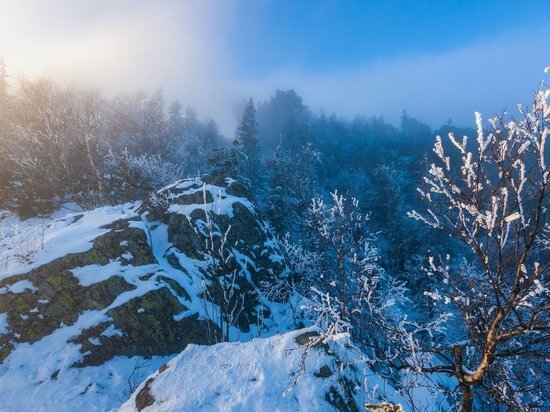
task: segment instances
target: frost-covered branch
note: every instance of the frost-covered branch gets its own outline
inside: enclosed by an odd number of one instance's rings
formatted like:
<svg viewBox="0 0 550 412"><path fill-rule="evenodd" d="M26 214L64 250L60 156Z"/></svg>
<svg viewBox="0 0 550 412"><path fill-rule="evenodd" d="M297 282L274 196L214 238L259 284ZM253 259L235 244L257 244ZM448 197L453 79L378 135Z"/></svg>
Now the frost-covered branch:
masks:
<svg viewBox="0 0 550 412"><path fill-rule="evenodd" d="M475 260L452 268L449 262L430 262L432 272L441 278L440 288L426 293L443 312L451 314L458 310L467 339L465 344L418 346L423 351L430 350L444 360L442 367L452 361L455 365L453 374L461 386L463 411L473 408L473 387L484 388L487 394L514 407L533 399L532 395L521 390L522 380L514 381L507 368L519 368L519 364L501 361L500 356L512 347L523 349L515 351L518 362L522 359L522 354L543 349L538 338L550 334L550 289L548 281L548 255L545 235L548 231L548 213L549 171L547 167L546 141L550 130L550 90L543 85L536 94L530 109L519 106L520 119L507 119L503 116L490 119L488 129L484 128L481 115L476 112L477 139L473 147L469 147L466 136L460 143L451 133L447 147L438 136L434 147L435 159L424 178L425 186L418 191L426 204L425 213L413 211L408 215L434 228L442 229L466 244ZM497 372L508 376L504 381L495 379Z"/></svg>

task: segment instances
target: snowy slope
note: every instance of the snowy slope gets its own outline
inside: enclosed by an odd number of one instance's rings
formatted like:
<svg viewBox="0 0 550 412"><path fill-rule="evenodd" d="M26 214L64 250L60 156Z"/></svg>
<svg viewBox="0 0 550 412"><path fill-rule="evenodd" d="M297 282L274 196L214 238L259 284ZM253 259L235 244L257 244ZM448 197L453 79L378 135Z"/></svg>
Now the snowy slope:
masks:
<svg viewBox="0 0 550 412"><path fill-rule="evenodd" d="M208 343L207 311L212 304L200 297L209 280L205 277L201 233L205 211L220 228L233 224L231 244L245 275L239 280L242 292L248 294L257 279L264 279L276 270L280 261L271 236L258 218L254 207L234 181L205 185L201 179L186 179L161 190L163 205L131 204L20 222L14 215L0 216L0 411L107 411L122 404L141 380L177 354L190 343ZM258 336L256 312L262 305L251 295L243 321L231 328L231 335L242 340ZM275 334L279 325L272 319L266 319Z"/></svg>
<svg viewBox="0 0 550 412"><path fill-rule="evenodd" d="M229 411L320 411L363 409L364 402L371 401L380 403L389 398L395 403L405 402L395 391L377 392L376 387L382 387L382 381L359 364L353 369L347 368L339 373L339 357L345 354L337 354L338 341L327 345L319 345L310 349L305 358L305 368L293 385L293 381L302 369L301 364L305 349L304 338L313 335L314 329L305 329L243 343L225 343L209 346L191 345L159 371L149 377L120 409L119 412L132 412L140 410L152 412ZM365 376L369 392L362 387ZM345 356L354 356L348 352Z"/></svg>
<svg viewBox="0 0 550 412"><path fill-rule="evenodd" d="M242 185L232 180L207 185L200 179L187 179L168 186L144 202L24 221L10 215L0 216L0 386L0 412L69 411L111 411L124 403L123 411L134 410L136 403L150 403L148 411L281 410L354 410L368 400L377 403L385 401L404 402L380 377L371 372L337 341L313 348L304 359L304 334L312 331L285 332L293 328L294 321L289 306L267 300L258 295L254 284L268 279L283 267L274 238L258 216ZM241 321L230 327L230 339L242 341L201 347L212 342L212 322L209 316L216 304L204 298L204 289L214 282L208 275L204 252L205 212L219 233L228 233L227 240L235 257L234 268L239 266L238 291L246 296L247 303ZM339 372L342 356L355 365ZM302 358L305 362L304 372L300 374Z"/></svg>
<svg viewBox="0 0 550 412"><path fill-rule="evenodd" d="M119 219L129 219L136 215L134 211L137 204L128 203L128 204L112 207L102 207L86 213L69 213L59 218L34 218L22 221L16 216L5 212L0 214L0 280L7 277L28 272L40 266L71 253L85 252L92 248L94 239L110 230L105 227Z"/></svg>

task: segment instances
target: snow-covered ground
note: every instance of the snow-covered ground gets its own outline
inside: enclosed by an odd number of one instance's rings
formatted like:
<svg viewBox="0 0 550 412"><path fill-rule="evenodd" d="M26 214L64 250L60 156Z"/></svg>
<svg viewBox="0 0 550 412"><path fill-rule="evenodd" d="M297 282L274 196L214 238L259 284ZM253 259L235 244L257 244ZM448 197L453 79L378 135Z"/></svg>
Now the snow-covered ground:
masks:
<svg viewBox="0 0 550 412"><path fill-rule="evenodd" d="M46 218L36 218L22 221L12 214L0 212L0 280L6 280L5 286L0 287L0 297L22 293L32 293L45 310L52 302L39 296L40 292L31 280L25 278L10 282L8 277L24 274L69 254L86 252L93 248L94 240L112 230L108 226L118 220L129 220L129 227L143 231L155 260L153 264L141 265L133 264L133 255L127 251L106 264L91 264L69 270L84 288L115 276L120 277L135 288L121 293L105 308L83 311L72 324L61 323L56 330L34 342L18 342L17 333L12 341L14 348L0 366L0 411L107 411L122 404L131 394L130 386L139 384L143 378L158 368L176 354L152 359L116 357L99 366L71 367L83 359L81 345L73 341L84 331L111 320L107 312L151 291L166 287L187 310L174 316L178 320L187 316L198 315L199 319L205 319L205 306L198 296L204 286L204 278L200 271L205 265L204 261L190 258L173 246L168 240L167 225L146 220L146 213L139 216L136 210L137 202L119 206L99 208L88 212L58 213ZM202 204L183 205L172 213L190 213L194 210L209 207L213 213L232 216L234 203L239 202L252 212L255 208L247 199L229 195L224 188L209 185L214 201L208 205ZM270 308L279 318L267 320L262 334L276 333L289 327L290 317L284 318L284 310L272 304ZM196 178L174 184L182 193L188 195L200 190L189 186L203 185ZM250 340L261 332L252 324L249 333L243 333L233 326L231 332L233 339ZM8 313L0 313L0 335L10 334ZM186 297L181 296L159 277L175 280L187 293ZM100 335L107 336L122 333L111 324ZM170 264L167 259L167 251L177 258L182 271ZM93 345L101 344L98 338L90 340ZM30 313L20 315L23 321L29 318ZM33 315L43 316L38 307ZM124 248L129 244L123 240L120 245Z"/></svg>
<svg viewBox="0 0 550 412"><path fill-rule="evenodd" d="M35 350L31 345L25 353L29 358L18 357L19 365L12 361L10 367L0 366L0 387L0 412L30 412L49 411L62 412L66 411L101 412L113 410L126 400L136 386L149 374L167 362L171 357L154 357L150 360L139 357L117 357L100 366L90 366L83 368L63 368L63 360L57 352L52 354L44 353L39 345ZM49 367L55 362L61 370L53 380ZM66 347L67 358L78 354L77 346L73 347ZM36 367L40 363L44 364L44 368Z"/></svg>
<svg viewBox="0 0 550 412"><path fill-rule="evenodd" d="M122 292L105 308L83 311L72 324L61 323L57 329L33 342L21 342L13 338L14 348L0 366L0 411L107 411L118 407L127 400L134 388L150 374L169 361L169 368L162 373L155 373L150 390L156 401L149 411L211 411L220 410L243 411L332 410L325 397L333 387L339 389L337 358L322 350L311 350L305 360L305 371L293 385L293 381L300 370L304 352L294 339L305 331L286 332L294 327L290 306L264 301L271 314L261 329L252 324L247 334L233 326L230 335L232 340L242 341L211 346L190 345L181 354L147 359L140 357L114 357L100 366L72 367L83 359L81 344L73 342L84 331L104 323L108 326L89 342L95 345L101 344L99 337L123 334L110 323L109 311L151 291L166 287L186 309L173 318L197 315L200 320L206 318L205 307L199 296L204 286L204 261L191 258L173 246L168 239L167 224L147 221L147 211L140 216L136 211L137 203L112 207L103 207L89 212L61 213L45 218L20 221L16 216L5 213L0 217L0 280L6 280L0 290L0 300L4 294L32 293L40 304L46 306L51 303L39 296L37 286L23 276L12 282L6 278L28 272L68 254L90 251L96 238L112 230L107 227L117 220L128 220L129 228L142 230L145 235L155 262L145 265L133 264L133 256L128 250L105 264L91 264L69 270L83 288L117 275L134 288ZM352 374L357 383L357 402L387 400L403 404L407 402L358 359ZM253 213L254 207L248 200L227 194L226 188L210 187L213 200L208 206L213 213L232 216L234 203L238 202ZM169 186L189 195L204 190L200 181L188 180ZM190 215L195 209L205 209L205 203L185 205L174 204L169 213ZM8 313L0 313L0 335L11 334ZM161 277L174 281L187 292L186 296L178 295ZM256 264L236 249L237 260L246 268ZM121 410L132 411L139 389ZM179 269L168 261L168 252L179 261ZM265 243L266 250L274 250L273 239L268 237ZM124 249L129 243L124 239L119 245ZM354 356L351 352L343 354L349 359ZM274 255L269 257L273 261L281 257ZM334 350L342 347L334 342Z"/></svg>
<svg viewBox="0 0 550 412"><path fill-rule="evenodd" d="M80 253L92 249L94 239L110 230L103 227L121 219L128 219L136 215L134 211L137 203L128 203L123 205L112 207L102 207L89 212L64 214L59 213L47 218L34 218L22 221L15 215L5 212L1 212L0 223L0 280L7 277L28 272L33 269L71 253Z"/></svg>
<svg viewBox="0 0 550 412"><path fill-rule="evenodd" d="M234 411L330 411L336 408L325 399L331 388L341 391L339 379L344 376L356 380L355 403L359 405L370 400L382 403L376 396L382 394L384 382L357 362L355 371L338 372L338 357L324 347L310 349L305 358L305 370L300 374L305 347L298 344L295 338L314 329L306 329L254 340L245 343L241 342L224 343L211 346L190 345L179 355L168 363L166 370L154 374L141 385L127 402L120 408L118 412L136 412L136 400L146 392L154 398L154 402L144 410L150 412ZM393 403L406 403L394 390L385 387L382 400L390 398ZM339 342L333 342L327 346L336 352ZM370 387L369 393L362 388L363 381Z"/></svg>

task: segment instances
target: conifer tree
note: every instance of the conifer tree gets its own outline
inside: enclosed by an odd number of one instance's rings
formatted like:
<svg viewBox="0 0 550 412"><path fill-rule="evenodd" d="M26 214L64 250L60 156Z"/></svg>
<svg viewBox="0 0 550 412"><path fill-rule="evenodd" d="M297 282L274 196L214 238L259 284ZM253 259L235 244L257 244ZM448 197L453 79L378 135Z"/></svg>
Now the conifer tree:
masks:
<svg viewBox="0 0 550 412"><path fill-rule="evenodd" d="M233 141L236 154L237 170L239 177L252 186L256 186L260 178L261 152L259 144L259 127L256 118L256 110L252 99L250 99L245 108L242 119L239 126L236 131L236 136L234 142Z"/></svg>

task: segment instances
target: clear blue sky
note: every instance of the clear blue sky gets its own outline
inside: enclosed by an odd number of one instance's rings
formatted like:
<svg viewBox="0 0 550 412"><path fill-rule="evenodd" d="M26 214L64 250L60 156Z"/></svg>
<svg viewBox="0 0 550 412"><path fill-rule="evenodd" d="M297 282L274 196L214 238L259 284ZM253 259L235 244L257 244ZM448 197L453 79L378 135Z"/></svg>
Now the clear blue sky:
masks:
<svg viewBox="0 0 550 412"><path fill-rule="evenodd" d="M278 67L296 66L311 72L347 68L398 55L411 55L419 53L436 53L466 46L480 40L539 26L550 26L550 0L496 1L472 0L441 0L437 1L419 0L384 1L362 0L295 0L263 1L244 1L238 6L236 22L231 33L231 42L242 72L251 75L261 75ZM550 38L547 38L547 48L540 51L550 57Z"/></svg>

